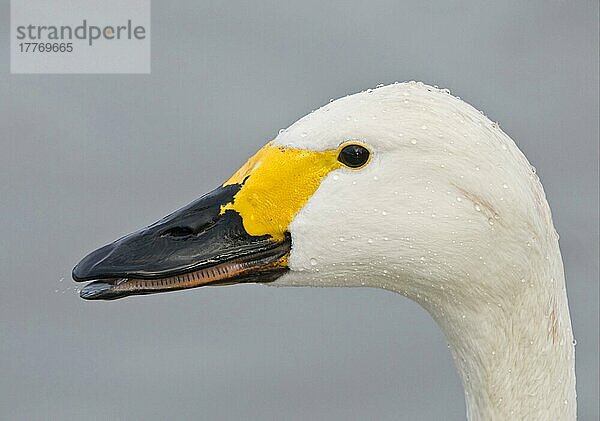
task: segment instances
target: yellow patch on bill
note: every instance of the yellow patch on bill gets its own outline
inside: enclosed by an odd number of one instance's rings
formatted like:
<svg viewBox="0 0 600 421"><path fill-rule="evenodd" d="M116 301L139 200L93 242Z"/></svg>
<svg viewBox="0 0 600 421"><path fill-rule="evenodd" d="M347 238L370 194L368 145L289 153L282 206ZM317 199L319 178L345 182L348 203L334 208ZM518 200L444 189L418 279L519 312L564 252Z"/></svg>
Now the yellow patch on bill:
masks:
<svg viewBox="0 0 600 421"><path fill-rule="evenodd" d="M317 189L323 178L333 170L344 166L337 160L338 150L312 151L273 146L269 143L248 160L224 185L243 184L231 202L221 206L221 214L228 210L236 211L242 218L244 228L248 234L255 236L270 235L276 240L282 240L290 223L298 211L302 208Z"/></svg>

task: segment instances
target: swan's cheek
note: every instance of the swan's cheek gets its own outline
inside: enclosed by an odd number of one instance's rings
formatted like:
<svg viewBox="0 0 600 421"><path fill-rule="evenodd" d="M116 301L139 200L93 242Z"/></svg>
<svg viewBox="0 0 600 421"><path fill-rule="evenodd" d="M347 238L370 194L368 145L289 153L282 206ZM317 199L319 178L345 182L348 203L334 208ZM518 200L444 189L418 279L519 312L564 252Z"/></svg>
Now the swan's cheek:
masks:
<svg viewBox="0 0 600 421"><path fill-rule="evenodd" d="M354 262L358 263L364 260L368 245L372 248L377 244L367 243L374 234L374 222L367 213L373 204L373 185L368 185L369 172L353 173L342 171L335 171L325 177L314 194L295 216L289 226L292 242L288 265L291 271L317 273L321 278L334 274L340 274ZM371 194L365 195L365 190L370 190ZM370 196L371 200L364 199Z"/></svg>

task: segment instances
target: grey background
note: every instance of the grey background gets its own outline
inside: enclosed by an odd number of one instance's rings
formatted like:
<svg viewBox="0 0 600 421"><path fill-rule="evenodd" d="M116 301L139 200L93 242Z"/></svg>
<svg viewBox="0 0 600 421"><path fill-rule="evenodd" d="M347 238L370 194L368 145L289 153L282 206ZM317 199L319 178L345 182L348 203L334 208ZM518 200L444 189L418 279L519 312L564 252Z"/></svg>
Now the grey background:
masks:
<svg viewBox="0 0 600 421"><path fill-rule="evenodd" d="M380 290L320 289L284 289L250 286L204 289L103 303L84 302L75 296L69 270L84 253L163 216L222 182L256 149L296 119L333 98L382 83L415 79L447 87L500 122L538 169L552 207L564 257L577 347L577 373L580 420L598 420L598 1L509 1L483 5L479 2L379 1L331 4L313 1L236 4L217 2L154 2L152 14L152 75L8 75L8 1L0 2L0 176L1 218L0 257L0 419L85 419L364 420L464 420L462 390L443 336L425 312L407 299Z"/></svg>

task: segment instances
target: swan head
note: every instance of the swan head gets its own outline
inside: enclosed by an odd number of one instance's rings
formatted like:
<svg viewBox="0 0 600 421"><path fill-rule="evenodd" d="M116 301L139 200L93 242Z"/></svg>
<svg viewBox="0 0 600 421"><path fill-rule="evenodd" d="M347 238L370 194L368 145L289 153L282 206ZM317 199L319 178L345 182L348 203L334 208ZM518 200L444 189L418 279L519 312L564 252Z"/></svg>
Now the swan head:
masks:
<svg viewBox="0 0 600 421"><path fill-rule="evenodd" d="M547 202L537 174L511 139L482 113L445 91L419 83L401 83L369 90L333 101L283 130L219 188L153 224L90 253L72 270L75 281L91 281L79 293L86 299L109 299L203 286L255 282L284 286L317 286L378 287L398 292L420 303L444 330L464 383L469 419L575 419L574 352L560 253Z"/></svg>
<svg viewBox="0 0 600 421"><path fill-rule="evenodd" d="M273 143L284 147L321 151L339 149L346 144L359 143L370 151L370 162L357 169L343 166L329 173L288 227L294 243L289 257L290 272L275 282L281 285L343 286L364 286L381 287L403 293L427 306L453 299L462 305L462 297L479 294L488 302L496 296L512 296L516 277L519 281L530 279L527 262L537 241L541 241L552 225L544 194L535 171L512 141L499 127L480 112L447 92L419 83L404 83L387 86L339 99L304 117L278 136Z"/></svg>
<svg viewBox="0 0 600 421"><path fill-rule="evenodd" d="M527 279L527 260L531 253L529 247L552 226L544 195L535 172L510 138L483 114L446 91L420 83L410 82L385 86L341 98L314 111L281 132L218 189L152 225L91 253L76 266L72 274L76 281L96 280L82 290L82 298L107 299L206 285L217 285L244 282L267 282L287 286L361 286L380 287L400 292L424 303L451 299L461 302L461 294L479 294L484 298L507 293L514 285L494 276L500 270L512 272L517 279Z"/></svg>

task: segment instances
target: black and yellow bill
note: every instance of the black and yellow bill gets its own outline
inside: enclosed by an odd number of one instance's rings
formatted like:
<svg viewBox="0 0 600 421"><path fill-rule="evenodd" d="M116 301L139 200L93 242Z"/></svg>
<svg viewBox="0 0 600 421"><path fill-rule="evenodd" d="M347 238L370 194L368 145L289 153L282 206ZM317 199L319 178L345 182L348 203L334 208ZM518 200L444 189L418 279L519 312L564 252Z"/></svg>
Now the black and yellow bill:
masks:
<svg viewBox="0 0 600 421"><path fill-rule="evenodd" d="M275 146L268 144L255 155L222 186L149 226L126 236L89 254L74 267L72 274L74 281L91 281L79 292L82 298L92 300L111 300L133 295L140 295L191 288L208 285L225 285L250 282L272 282L288 270L287 261L292 246L288 226L296 214L314 193L324 177L332 171L344 165L339 159L340 149L312 151Z"/></svg>

